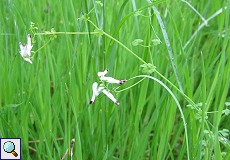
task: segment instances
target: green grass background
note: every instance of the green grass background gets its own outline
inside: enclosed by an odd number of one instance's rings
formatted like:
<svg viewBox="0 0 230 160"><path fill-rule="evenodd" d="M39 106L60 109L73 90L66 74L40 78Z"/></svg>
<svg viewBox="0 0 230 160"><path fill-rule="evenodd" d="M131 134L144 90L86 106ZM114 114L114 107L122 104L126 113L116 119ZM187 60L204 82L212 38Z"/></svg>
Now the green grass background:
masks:
<svg viewBox="0 0 230 160"><path fill-rule="evenodd" d="M97 72L109 68L108 75L121 79L127 79L142 74L139 66L143 63L132 55L120 45L106 36L86 35L59 35L42 48L45 43L49 41L49 35L35 36L36 41L33 45L33 51L40 49L34 56L32 65L24 61L19 52L19 42L25 43L27 34L31 32L29 23L34 22L39 32L50 31L52 27L59 32L93 32L95 27L86 21L76 20L84 14L95 8L89 15L91 21L104 31L118 40L147 62L155 65L160 73L177 86L176 78L169 57L161 29L154 13L151 10L151 22L149 15L149 10L145 9L140 13L148 17L130 15L135 8L139 9L148 5L147 1L102 1L103 7L99 6L96 1L65 0L49 1L44 0L32 1L0 0L0 45L1 49L0 60L0 137L6 138L17 137L22 138L22 159L61 159L70 144L71 139L75 138L73 153L73 159L91 159L95 160L110 159L138 160L143 159L188 159L186 146L184 126L177 106L173 99L164 88L154 81L146 79L137 85L114 96L121 102L118 107L105 96L100 95L92 106L88 104L92 94L92 83L98 81ZM155 5L163 20L171 45L175 62L184 92L189 97L196 103L201 103L202 117L197 119L197 111L187 107L188 103L185 98L159 75L154 73L150 76L158 78L168 86L176 96L182 107L187 126L190 159L230 159L230 147L229 138L230 120L229 115L222 114L223 110L230 109L225 103L230 101L229 83L230 79L229 14L230 0L195 0L190 3L207 19L218 10L226 6L229 8L208 22L210 23L199 31L184 50L183 47L203 21L191 8L182 1L167 0ZM144 45L149 45L152 39L156 39L156 35L161 39L162 43L151 47L132 46L131 42L136 39L144 39ZM121 86L121 90L136 83L138 79L129 81ZM219 134L223 129L227 129L224 136ZM155 35L151 25L155 28ZM40 140L35 144L34 140Z"/></svg>

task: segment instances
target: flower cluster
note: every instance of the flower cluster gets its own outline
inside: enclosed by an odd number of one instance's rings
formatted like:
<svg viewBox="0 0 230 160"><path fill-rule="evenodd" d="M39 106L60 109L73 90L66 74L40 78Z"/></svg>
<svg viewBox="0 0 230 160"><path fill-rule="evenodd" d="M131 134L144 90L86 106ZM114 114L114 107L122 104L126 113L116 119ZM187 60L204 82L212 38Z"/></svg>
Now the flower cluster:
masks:
<svg viewBox="0 0 230 160"><path fill-rule="evenodd" d="M20 52L19 52L25 61L26 61L32 64L32 62L30 58L31 52L31 50L33 46L31 44L31 36L32 35L28 34L27 39L27 44L23 44L20 42L19 44L20 48Z"/></svg>
<svg viewBox="0 0 230 160"><path fill-rule="evenodd" d="M105 87L104 83L103 83L99 85L98 84L97 82L94 82L92 86L93 93L92 97L90 101L90 104L93 104L95 100L95 99L101 92L103 93L117 105L119 105L119 101L115 99L115 98ZM127 81L125 80L119 80L115 79L112 77L108 77L104 76L108 73L108 69L106 69L102 72L98 72L99 79L103 82L119 84L122 84Z"/></svg>

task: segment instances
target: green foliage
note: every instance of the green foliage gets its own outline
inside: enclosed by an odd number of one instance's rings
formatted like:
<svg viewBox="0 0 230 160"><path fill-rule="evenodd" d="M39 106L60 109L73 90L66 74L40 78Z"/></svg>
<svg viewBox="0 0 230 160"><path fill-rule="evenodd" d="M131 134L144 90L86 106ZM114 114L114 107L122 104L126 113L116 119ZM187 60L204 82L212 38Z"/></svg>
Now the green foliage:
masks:
<svg viewBox="0 0 230 160"><path fill-rule="evenodd" d="M154 46L155 44L155 46L160 44L162 42L158 39L153 39L152 42Z"/></svg>
<svg viewBox="0 0 230 160"><path fill-rule="evenodd" d="M141 39L134 39L136 40L132 41L132 45L135 46L137 46L141 44L142 42L143 44L143 40Z"/></svg>
<svg viewBox="0 0 230 160"><path fill-rule="evenodd" d="M100 5L100 7L103 7L103 3L100 1L96 1L95 0L96 4Z"/></svg>
<svg viewBox="0 0 230 160"><path fill-rule="evenodd" d="M223 112L222 113L226 115L230 114L230 110L229 109L225 109L221 111Z"/></svg>
<svg viewBox="0 0 230 160"><path fill-rule="evenodd" d="M99 29L95 29L94 32L96 32L96 36L102 36L104 34L103 30Z"/></svg>
<svg viewBox="0 0 230 160"><path fill-rule="evenodd" d="M142 71L143 74L147 74L148 75L153 73L154 71L155 73L156 68L157 67L150 63L146 63L148 64L144 64L140 65L140 67Z"/></svg>
<svg viewBox="0 0 230 160"><path fill-rule="evenodd" d="M134 15L137 16L138 16L142 15L142 11L136 11Z"/></svg>
<svg viewBox="0 0 230 160"><path fill-rule="evenodd" d="M53 40L57 38L57 35L54 33L56 32L54 28L51 28L51 31L46 32L51 35L48 36L50 36L50 40Z"/></svg>

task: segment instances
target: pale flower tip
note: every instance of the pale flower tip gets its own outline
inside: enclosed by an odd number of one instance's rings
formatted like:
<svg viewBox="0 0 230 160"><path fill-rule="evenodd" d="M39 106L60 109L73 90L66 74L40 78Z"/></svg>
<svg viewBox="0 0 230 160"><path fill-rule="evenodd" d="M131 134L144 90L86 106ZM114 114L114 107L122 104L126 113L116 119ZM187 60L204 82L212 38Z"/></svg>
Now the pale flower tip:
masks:
<svg viewBox="0 0 230 160"><path fill-rule="evenodd" d="M122 84L126 82L128 80L120 80L119 84Z"/></svg>
<svg viewBox="0 0 230 160"><path fill-rule="evenodd" d="M32 61L28 58L24 58L24 60L30 63L31 65L32 63Z"/></svg>
<svg viewBox="0 0 230 160"><path fill-rule="evenodd" d="M102 72L98 72L98 76L100 77L104 77L108 72L108 69L106 69Z"/></svg>
<svg viewBox="0 0 230 160"><path fill-rule="evenodd" d="M115 104L118 105L120 104L119 101L116 101Z"/></svg>

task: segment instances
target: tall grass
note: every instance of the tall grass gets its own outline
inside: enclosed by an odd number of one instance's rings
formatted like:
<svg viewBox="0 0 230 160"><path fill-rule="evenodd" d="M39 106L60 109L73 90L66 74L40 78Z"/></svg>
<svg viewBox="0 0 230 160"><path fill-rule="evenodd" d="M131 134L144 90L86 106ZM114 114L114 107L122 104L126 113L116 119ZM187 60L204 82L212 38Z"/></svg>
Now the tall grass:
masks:
<svg viewBox="0 0 230 160"><path fill-rule="evenodd" d="M18 137L22 138L22 159L61 159L70 145L71 139L75 139L73 150L73 159L128 159L132 160L137 159L230 159L229 125L230 121L229 114L230 55L229 40L230 35L229 26L230 4L229 0L220 1L216 0L210 1L158 1L154 2L146 1L71 1L55 1L49 2L44 0L27 2L21 1L1 0L0 5L1 14L0 19L0 43L2 51L0 57L0 137L5 138ZM88 105L92 95L92 82L100 82L96 72L109 68L108 75L120 79L127 79L128 81L112 92L119 84L108 85L113 95L121 102L118 107L102 93L97 97L93 105ZM33 65L23 60L19 53L19 42L25 43L27 34L32 34L34 40L32 57ZM31 31L31 21L39 29ZM144 79L136 78L144 74ZM70 151L65 159L70 159ZM158 16L162 19L163 27Z"/></svg>

